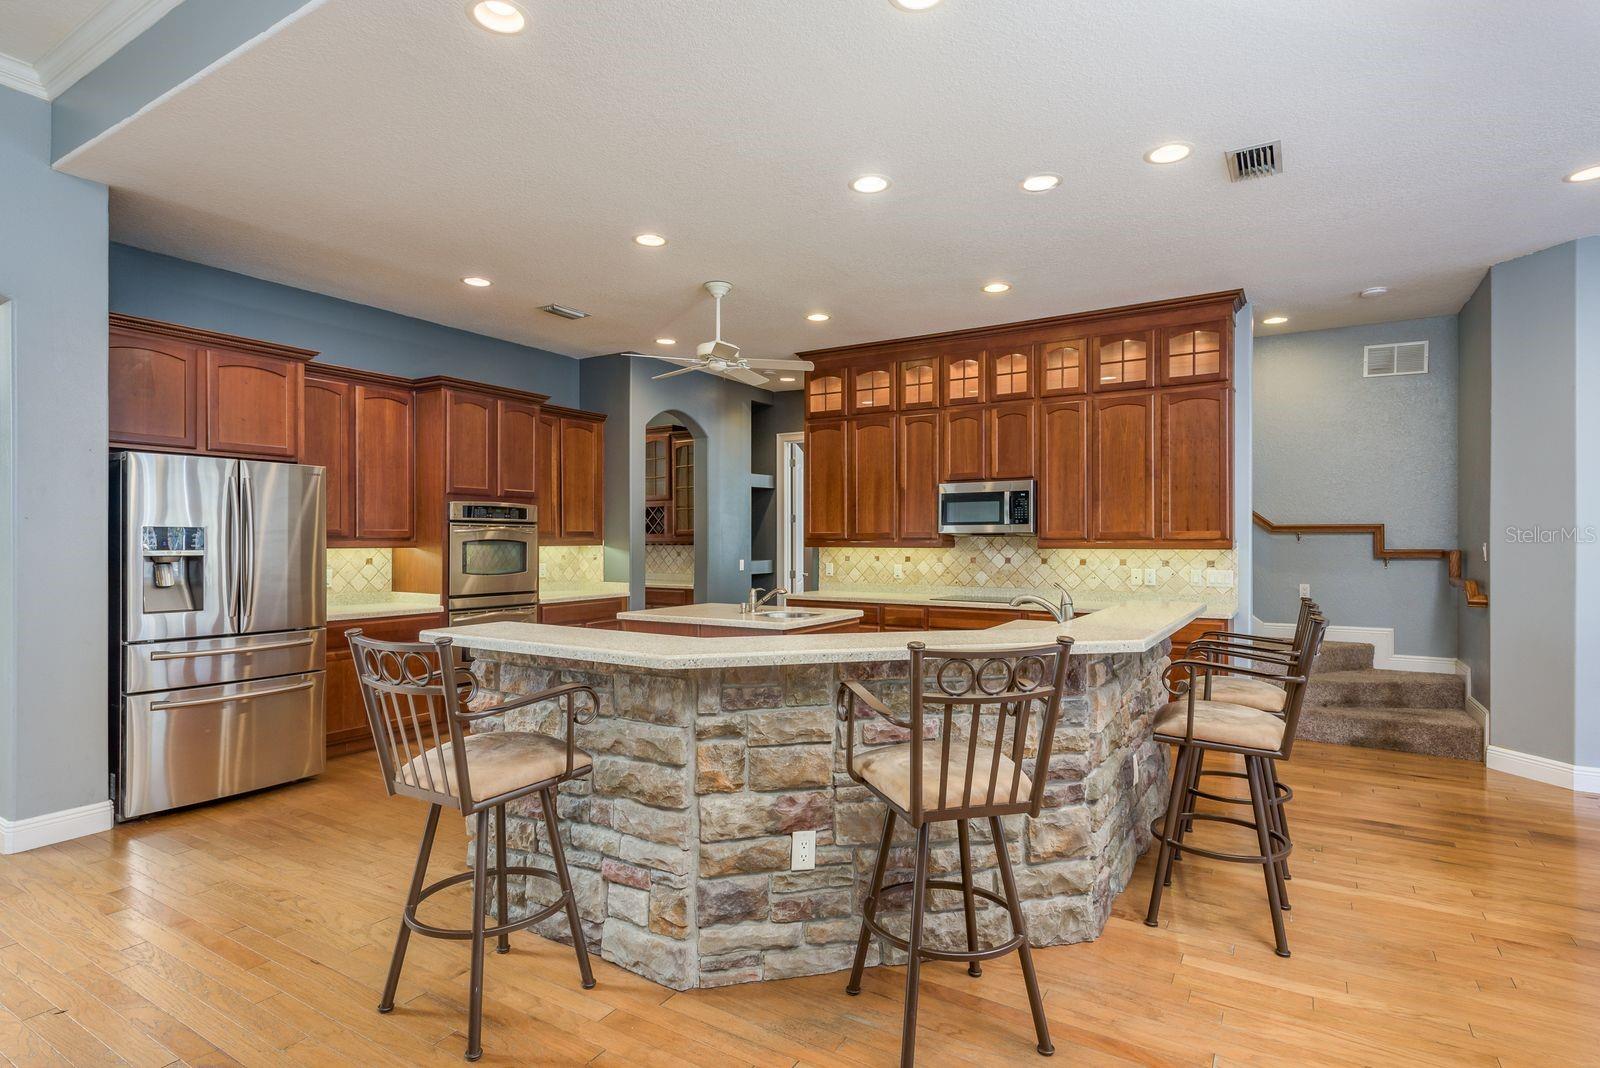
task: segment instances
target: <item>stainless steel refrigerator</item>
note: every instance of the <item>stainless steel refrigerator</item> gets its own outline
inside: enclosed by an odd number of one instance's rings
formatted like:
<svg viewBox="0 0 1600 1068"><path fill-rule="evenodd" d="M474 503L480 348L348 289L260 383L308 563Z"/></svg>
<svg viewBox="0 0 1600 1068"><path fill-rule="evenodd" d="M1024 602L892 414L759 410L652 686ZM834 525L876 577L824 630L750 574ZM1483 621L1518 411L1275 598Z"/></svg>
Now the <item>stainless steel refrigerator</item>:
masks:
<svg viewBox="0 0 1600 1068"><path fill-rule="evenodd" d="M111 642L113 688L110 724L114 798L119 818L128 819L312 776L324 770L324 677L326 629L324 471L321 467L208 457L122 452L112 455L112 586L115 626Z"/></svg>

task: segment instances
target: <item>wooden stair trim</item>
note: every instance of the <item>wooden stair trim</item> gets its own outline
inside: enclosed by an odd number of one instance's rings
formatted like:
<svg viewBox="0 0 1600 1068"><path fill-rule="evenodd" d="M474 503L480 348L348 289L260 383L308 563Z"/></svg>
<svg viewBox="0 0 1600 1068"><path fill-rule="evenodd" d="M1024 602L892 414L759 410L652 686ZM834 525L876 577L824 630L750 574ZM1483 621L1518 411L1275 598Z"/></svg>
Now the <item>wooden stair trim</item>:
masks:
<svg viewBox="0 0 1600 1068"><path fill-rule="evenodd" d="M1385 524L1277 524L1256 512L1252 512L1254 524L1270 533L1301 535L1370 535L1374 559L1385 561L1400 559L1440 559L1446 561L1449 584L1462 588L1467 606L1475 608L1488 607L1489 597L1476 580L1464 577L1462 551L1458 549L1391 549L1386 546Z"/></svg>

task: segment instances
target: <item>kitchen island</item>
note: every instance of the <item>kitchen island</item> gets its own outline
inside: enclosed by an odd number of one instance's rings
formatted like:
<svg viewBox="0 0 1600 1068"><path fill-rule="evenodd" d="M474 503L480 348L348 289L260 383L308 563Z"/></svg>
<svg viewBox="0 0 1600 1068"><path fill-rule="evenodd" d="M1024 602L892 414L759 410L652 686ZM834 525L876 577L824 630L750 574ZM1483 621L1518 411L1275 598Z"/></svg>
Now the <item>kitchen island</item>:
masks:
<svg viewBox="0 0 1600 1068"><path fill-rule="evenodd" d="M620 612L617 616L623 631L705 637L758 636L780 634L804 634L851 629L863 616L862 610L836 607L808 608L768 607L752 610L746 605L719 603L702 603Z"/></svg>
<svg viewBox="0 0 1600 1068"><path fill-rule="evenodd" d="M846 774L835 697L841 680L861 680L898 712L907 708L908 640L943 649L1028 648L1067 634L1076 639L1042 816L1007 820L1007 835L1033 942L1046 946L1097 938L1148 837L1164 791L1165 753L1151 738L1152 712L1161 706L1169 637L1202 612L1198 601L1116 606L1068 623L1015 621L987 630L704 638L501 623L429 630L423 638L448 637L470 653L480 686L507 699L563 683L584 682L600 695L599 715L577 737L594 759L592 776L566 784L558 801L586 938L606 960L677 990L844 970L850 963L884 809ZM506 824L514 863L550 867L534 801L511 806ZM936 945L965 937L958 897L934 891L927 928ZM559 732L556 709L536 706L485 720L477 728ZM790 871L792 831L817 831L815 870ZM979 886L996 886L993 847L974 823L974 869ZM904 732L878 719L862 720L859 741L868 746L904 740ZM984 906L978 920L985 943L1005 936L1010 924L1000 910ZM954 826L936 827L935 869L954 867ZM547 887L514 885L512 914L540 900ZM558 916L540 930L550 938L568 938ZM890 894L884 917L906 903ZM903 870L910 850L890 867Z"/></svg>

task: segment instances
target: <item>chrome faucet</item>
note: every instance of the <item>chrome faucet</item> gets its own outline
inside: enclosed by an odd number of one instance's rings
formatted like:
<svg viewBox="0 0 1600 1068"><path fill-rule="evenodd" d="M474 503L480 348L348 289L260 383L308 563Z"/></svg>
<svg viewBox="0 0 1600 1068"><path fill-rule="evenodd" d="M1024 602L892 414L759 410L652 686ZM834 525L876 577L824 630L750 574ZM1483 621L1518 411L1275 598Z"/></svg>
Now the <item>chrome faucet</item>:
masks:
<svg viewBox="0 0 1600 1068"><path fill-rule="evenodd" d="M1032 605L1040 608L1047 612L1059 623L1070 622L1074 615L1075 608L1071 593L1063 583L1057 582L1056 586L1061 592L1059 602L1053 605L1043 597L1033 594L1020 595L1009 602L1011 607L1021 607L1025 605Z"/></svg>
<svg viewBox="0 0 1600 1068"><path fill-rule="evenodd" d="M779 586L763 592L757 587L752 589L747 604L742 606L744 614L753 615L764 605L776 598L788 596L789 592L785 587Z"/></svg>

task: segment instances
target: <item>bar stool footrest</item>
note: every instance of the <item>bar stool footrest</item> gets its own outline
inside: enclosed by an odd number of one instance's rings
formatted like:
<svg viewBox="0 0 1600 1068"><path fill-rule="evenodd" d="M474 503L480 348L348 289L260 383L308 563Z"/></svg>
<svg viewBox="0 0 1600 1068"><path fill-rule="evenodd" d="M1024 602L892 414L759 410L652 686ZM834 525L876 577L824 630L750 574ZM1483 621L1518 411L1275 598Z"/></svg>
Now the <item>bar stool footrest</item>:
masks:
<svg viewBox="0 0 1600 1068"><path fill-rule="evenodd" d="M1251 798L1245 797L1218 795L1197 790L1190 791L1195 796L1221 803L1248 806L1252 804ZM1292 799L1294 794L1289 786L1281 782L1277 782L1274 797L1268 799L1266 804L1280 807ZM1248 780L1246 773L1220 769L1201 769L1201 776L1213 776Z"/></svg>
<svg viewBox="0 0 1600 1068"><path fill-rule="evenodd" d="M537 912L517 920L492 927L486 927L483 933L485 939L516 932L550 917L566 908L566 895L562 895L555 903ZM474 936L472 929L446 928L424 923L416 918L416 906L404 910L403 919L405 926L416 933L430 937L453 940L471 940ZM473 871L465 871L438 881L422 889L418 896L418 905L435 893L472 880L474 875ZM508 866L503 871L506 876L527 876L559 882L559 876L554 872L532 867ZM496 880L501 877L502 868L489 868L486 872L486 879Z"/></svg>
<svg viewBox="0 0 1600 1068"><path fill-rule="evenodd" d="M1151 832L1154 839L1182 852L1185 856L1192 854L1220 861L1255 864L1276 863L1285 860L1292 851L1292 843L1279 831L1268 827L1267 833L1274 848L1270 857L1255 855L1228 853L1206 849L1195 845L1188 839L1181 841L1164 837L1162 825L1165 818L1158 818L1151 821ZM1213 813L1186 812L1182 814L1182 820L1202 820L1228 824L1255 831L1255 822Z"/></svg>
<svg viewBox="0 0 1600 1068"><path fill-rule="evenodd" d="M991 959L1016 951L1023 941L1021 934L1015 934L1009 939L992 947L971 951L947 950L922 946L918 954L922 959L958 962L973 962ZM864 903L863 914L865 924L869 930L902 951L909 952L909 940L889 931L876 920L877 898L870 898ZM982 898L1010 911L1004 898L992 891L976 886L971 888L973 896ZM961 893L964 889L962 884L954 881L929 879L926 884L928 889L941 889ZM880 894L903 887L912 886L911 880L882 886Z"/></svg>

